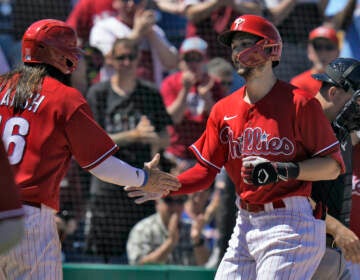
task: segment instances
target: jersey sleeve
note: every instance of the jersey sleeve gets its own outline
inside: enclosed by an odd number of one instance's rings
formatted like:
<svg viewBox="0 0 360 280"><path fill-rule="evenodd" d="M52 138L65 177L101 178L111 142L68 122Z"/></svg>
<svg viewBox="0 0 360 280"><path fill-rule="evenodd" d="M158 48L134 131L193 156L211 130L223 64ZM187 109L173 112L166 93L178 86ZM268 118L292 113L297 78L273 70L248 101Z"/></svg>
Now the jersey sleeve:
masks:
<svg viewBox="0 0 360 280"><path fill-rule="evenodd" d="M95 167L117 151L118 147L116 145L103 129L99 126L93 118L89 106L85 103L76 111L74 113L71 118L67 123L65 128L67 137L70 144L70 150L81 167L88 170Z"/></svg>
<svg viewBox="0 0 360 280"><path fill-rule="evenodd" d="M335 159L340 165L343 172L345 169L344 162L343 162L340 151L339 142L337 139L329 121L326 117L323 111L319 102L315 99L311 98L305 105L300 107L298 117L299 124L299 128L303 144L310 153L310 156L314 157L319 156L326 156L328 155Z"/></svg>
<svg viewBox="0 0 360 280"><path fill-rule="evenodd" d="M0 142L0 188L1 192L0 201L0 220L12 218L19 217L23 215L23 211L22 206L20 199L20 194L19 189L15 182L12 170L8 161L6 153L1 140Z"/></svg>
<svg viewBox="0 0 360 280"><path fill-rule="evenodd" d="M220 131L218 129L216 125L216 114L213 109L208 119L205 131L203 133L199 139L192 145L191 145L190 149L194 154L199 162L204 165L216 169L219 173L225 161L226 150L226 146L221 143Z"/></svg>

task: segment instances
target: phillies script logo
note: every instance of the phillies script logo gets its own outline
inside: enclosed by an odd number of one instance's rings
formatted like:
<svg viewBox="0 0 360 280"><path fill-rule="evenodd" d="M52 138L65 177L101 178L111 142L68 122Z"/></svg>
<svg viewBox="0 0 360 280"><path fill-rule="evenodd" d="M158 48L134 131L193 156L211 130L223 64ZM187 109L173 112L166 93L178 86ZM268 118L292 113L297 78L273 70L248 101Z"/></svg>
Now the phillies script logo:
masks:
<svg viewBox="0 0 360 280"><path fill-rule="evenodd" d="M269 137L269 135L259 127L253 128L246 128L243 133L240 137L234 139L234 134L230 127L226 125L221 131L219 136L222 144L227 144L229 148L229 154L232 159L240 158L242 154L249 155L291 155L294 151L294 145L289 139L285 137L281 138L277 137Z"/></svg>

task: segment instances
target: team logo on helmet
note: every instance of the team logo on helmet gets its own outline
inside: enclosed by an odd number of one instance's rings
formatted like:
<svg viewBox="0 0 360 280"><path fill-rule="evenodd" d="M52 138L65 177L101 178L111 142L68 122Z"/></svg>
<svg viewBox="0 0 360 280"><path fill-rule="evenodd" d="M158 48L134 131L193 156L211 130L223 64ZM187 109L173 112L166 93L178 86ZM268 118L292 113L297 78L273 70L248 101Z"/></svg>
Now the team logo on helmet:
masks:
<svg viewBox="0 0 360 280"><path fill-rule="evenodd" d="M244 22L245 22L245 19L241 17L237 18L234 22L235 26L235 29L239 28L240 25Z"/></svg>

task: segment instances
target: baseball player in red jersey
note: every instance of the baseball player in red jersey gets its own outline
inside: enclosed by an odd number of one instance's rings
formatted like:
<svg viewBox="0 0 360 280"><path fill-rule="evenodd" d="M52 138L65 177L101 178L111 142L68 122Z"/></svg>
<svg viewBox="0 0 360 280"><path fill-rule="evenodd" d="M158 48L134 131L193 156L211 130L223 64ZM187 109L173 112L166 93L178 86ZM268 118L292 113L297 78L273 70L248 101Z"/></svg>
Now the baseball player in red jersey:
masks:
<svg viewBox="0 0 360 280"><path fill-rule="evenodd" d="M70 160L73 155L79 165L104 181L119 185L135 184L151 191L168 190L177 190L180 185L175 177L155 169L149 169L147 165L142 169L135 168L112 156L117 151L117 147L102 128L94 121L89 106L79 91L67 85L69 75L78 66L80 51L76 46L76 33L71 27L62 21L47 19L34 22L24 33L22 43L22 58L24 65L10 73L0 77L1 88L0 97L0 134L5 144L10 164L12 165L16 182L19 185L25 212L25 236L19 245L0 257L0 279L49 279L54 280L62 278L61 254L60 245L53 214L59 209L59 184L66 172ZM160 159L158 154L151 161L151 167Z"/></svg>
<svg viewBox="0 0 360 280"><path fill-rule="evenodd" d="M0 190L1 194L0 199L0 254L4 253L16 244L22 237L24 233L24 226L23 215L24 213L20 199L20 195L18 187L15 183L11 168L8 161L6 153L3 146L2 141L0 141Z"/></svg>
<svg viewBox="0 0 360 280"><path fill-rule="evenodd" d="M311 181L329 179L334 179L345 169L339 150L339 144L317 100L306 97L301 90L276 78L272 69L280 62L282 42L278 31L274 25L262 17L251 15L244 15L237 18L233 23L230 30L220 36L220 41L232 48L232 60L239 74L245 78L246 85L215 104L210 114L205 132L190 148L198 159L198 164L178 176L183 187L171 194L188 193L208 188L223 165L236 187L238 212L236 224L226 252L218 268L215 278L231 280L240 279L310 279L317 267L325 251L325 222L314 217L311 205L308 200L311 190ZM127 187L130 197L139 197L135 202L140 203L151 197L137 187Z"/></svg>

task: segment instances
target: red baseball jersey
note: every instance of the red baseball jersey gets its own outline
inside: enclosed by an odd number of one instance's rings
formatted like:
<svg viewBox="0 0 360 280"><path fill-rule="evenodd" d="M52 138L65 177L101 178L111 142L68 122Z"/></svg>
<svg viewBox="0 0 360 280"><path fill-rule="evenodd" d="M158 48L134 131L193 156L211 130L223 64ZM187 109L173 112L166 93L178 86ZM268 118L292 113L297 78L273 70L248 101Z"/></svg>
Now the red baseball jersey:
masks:
<svg viewBox="0 0 360 280"><path fill-rule="evenodd" d="M358 144L354 147L353 154L353 180L352 201L352 206L350 220L350 228L355 232L358 237L360 237L360 214L359 216L360 210L360 144Z"/></svg>
<svg viewBox="0 0 360 280"><path fill-rule="evenodd" d="M344 167L339 148L339 144L329 123L325 116L317 99L305 97L303 92L291 85L278 80L269 93L255 104L249 104L244 101L245 86L238 90L231 95L222 99L214 106L209 118L206 129L201 138L190 147L201 163L219 170L223 165L236 187L236 191L242 199L252 203L265 203L289 196L310 196L311 188L311 182L292 180L286 182L281 181L258 188L244 183L240 174L242 163L242 157L249 156L260 156L272 161L288 162L293 161L298 162L312 157L319 156L331 155ZM277 106L281 102L281 107Z"/></svg>
<svg viewBox="0 0 360 280"><path fill-rule="evenodd" d="M313 76L310 75L314 74L312 70L308 70L292 78L290 82L293 85L303 90L307 93L309 93L305 96L313 97L317 94L320 89L322 82L311 77Z"/></svg>
<svg viewBox="0 0 360 280"><path fill-rule="evenodd" d="M9 162L13 167L16 182L20 188L23 201L38 202L58 210L59 204L59 183L66 173L70 159L73 155L80 166L86 169L92 169L116 151L117 147L102 128L94 121L90 108L80 92L73 88L69 87L50 77L46 77L44 81L40 92L25 104L24 112L14 114L12 106L12 98L9 92L5 90L0 93L0 133L8 153Z"/></svg>
<svg viewBox="0 0 360 280"><path fill-rule="evenodd" d="M11 218L21 216L23 215L23 211L22 206L20 199L20 195L18 186L16 185L11 167L8 161L7 155L3 146L2 141L0 141L0 188L1 192L0 201L0 221L7 218Z"/></svg>

